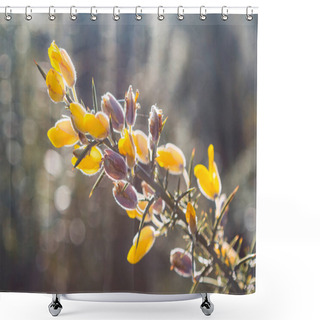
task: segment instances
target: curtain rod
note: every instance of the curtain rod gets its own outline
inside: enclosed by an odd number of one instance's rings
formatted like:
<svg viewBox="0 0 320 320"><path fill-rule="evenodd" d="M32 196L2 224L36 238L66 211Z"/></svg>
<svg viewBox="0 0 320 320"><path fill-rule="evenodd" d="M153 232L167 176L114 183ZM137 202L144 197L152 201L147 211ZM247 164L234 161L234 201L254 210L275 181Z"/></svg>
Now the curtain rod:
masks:
<svg viewBox="0 0 320 320"><path fill-rule="evenodd" d="M0 6L0 13L22 14L31 13L35 14L46 13L55 13L68 14L72 13L77 14L85 13L90 14L92 13L97 14L114 14L115 10L119 14L158 14L159 12L167 14L197 14L201 13L210 14L220 13L235 14L246 14L247 12L251 14L258 14L258 7L251 6L245 7L228 6L213 7L209 6L187 7L181 6L177 7L163 6L156 7L138 6L134 7L130 6L70 6L6 6Z"/></svg>

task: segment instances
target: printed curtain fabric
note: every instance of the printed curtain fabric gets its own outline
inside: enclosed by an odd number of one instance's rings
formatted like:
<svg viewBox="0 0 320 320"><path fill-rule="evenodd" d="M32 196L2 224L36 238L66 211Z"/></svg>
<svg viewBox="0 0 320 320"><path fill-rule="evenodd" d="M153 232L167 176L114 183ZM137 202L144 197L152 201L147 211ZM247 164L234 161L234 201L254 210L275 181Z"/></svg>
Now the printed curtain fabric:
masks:
<svg viewBox="0 0 320 320"><path fill-rule="evenodd" d="M133 14L123 14L117 22L109 15L100 15L96 21L90 21L88 14L79 14L74 22L67 14L61 14L52 22L46 14L36 14L31 21L26 21L23 15L13 15L11 22L1 19L0 26L0 241L0 291L60 293L95 292L124 292L170 294L200 292L242 294L255 293L256 144L257 16L248 22L244 15L230 15L227 21L223 21L220 14L211 14L202 22L198 14L188 15L180 22L175 15L168 15L160 22L155 15L146 15L138 22Z"/></svg>

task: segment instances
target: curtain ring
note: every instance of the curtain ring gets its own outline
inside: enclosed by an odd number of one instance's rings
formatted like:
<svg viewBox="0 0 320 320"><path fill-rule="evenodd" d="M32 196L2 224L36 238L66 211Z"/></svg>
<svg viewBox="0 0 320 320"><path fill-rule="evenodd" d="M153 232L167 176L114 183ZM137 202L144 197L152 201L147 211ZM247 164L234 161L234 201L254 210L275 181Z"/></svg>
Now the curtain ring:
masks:
<svg viewBox="0 0 320 320"><path fill-rule="evenodd" d="M120 20L120 16L119 15L120 11L118 7L119 6L115 6L114 8L113 6L113 20L116 21ZM116 12L117 9L117 14Z"/></svg>
<svg viewBox="0 0 320 320"><path fill-rule="evenodd" d="M141 6L136 6L135 11L135 16L137 21L140 21L142 18L142 14L141 16L142 12ZM138 9L140 9L140 14L138 13Z"/></svg>
<svg viewBox="0 0 320 320"><path fill-rule="evenodd" d="M206 10L205 6L201 6L200 9L200 20L204 21L207 17L207 8Z"/></svg>
<svg viewBox="0 0 320 320"><path fill-rule="evenodd" d="M164 11L163 6L159 6L158 9L158 17L157 17L159 21L163 21L165 17L164 15ZM160 15L160 9L162 9L162 13Z"/></svg>
<svg viewBox="0 0 320 320"><path fill-rule="evenodd" d="M32 11L32 10L30 6L26 6L25 9L25 18L28 22L29 21L32 19L32 15L30 14Z"/></svg>
<svg viewBox="0 0 320 320"><path fill-rule="evenodd" d="M227 6L223 6L221 10L221 18L224 22L225 21L228 19L228 10Z"/></svg>
<svg viewBox="0 0 320 320"><path fill-rule="evenodd" d="M95 6L92 6L90 10L90 20L92 21L96 21L97 19L97 10ZM95 15L93 12L94 8L95 10Z"/></svg>
<svg viewBox="0 0 320 320"><path fill-rule="evenodd" d="M76 16L77 10L75 6L71 6L70 9L70 18L73 22L74 21L77 19L77 14Z"/></svg>
<svg viewBox="0 0 320 320"><path fill-rule="evenodd" d="M184 18L184 10L183 6L178 6L177 11L177 17L179 21L182 21Z"/></svg>
<svg viewBox="0 0 320 320"><path fill-rule="evenodd" d="M12 17L8 12L9 10L11 14L11 11L10 6L6 6L5 9L5 19L6 21L10 21L12 18Z"/></svg>
<svg viewBox="0 0 320 320"><path fill-rule="evenodd" d="M48 12L49 18L50 21L54 21L56 18L56 17L52 12L52 11L55 12L54 6L50 6L49 9L49 14Z"/></svg>
<svg viewBox="0 0 320 320"><path fill-rule="evenodd" d="M248 6L246 9L246 20L248 21L252 21L253 19L253 10L251 6ZM250 9L250 14L249 12Z"/></svg>

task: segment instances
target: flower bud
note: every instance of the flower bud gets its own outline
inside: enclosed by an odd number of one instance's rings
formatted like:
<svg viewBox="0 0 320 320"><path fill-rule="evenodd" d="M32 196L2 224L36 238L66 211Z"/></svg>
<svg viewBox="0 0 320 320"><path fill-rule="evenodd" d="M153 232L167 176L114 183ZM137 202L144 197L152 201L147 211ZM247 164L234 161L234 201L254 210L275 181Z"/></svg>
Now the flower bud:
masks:
<svg viewBox="0 0 320 320"><path fill-rule="evenodd" d="M196 213L194 208L190 201L187 205L186 216L186 220L188 224L190 231L193 235L195 235L197 231L196 218Z"/></svg>
<svg viewBox="0 0 320 320"><path fill-rule="evenodd" d="M135 124L136 118L136 111L139 107L139 104L137 104L137 100L139 95L139 91L137 90L135 95L133 92L132 86L130 85L127 92L125 96L125 105L126 119L127 123L129 126L133 126Z"/></svg>
<svg viewBox="0 0 320 320"><path fill-rule="evenodd" d="M161 199L163 198L158 198L152 205L150 209L153 211L151 212L155 214L159 214L163 213L163 212L165 208L165 202Z"/></svg>
<svg viewBox="0 0 320 320"><path fill-rule="evenodd" d="M217 220L220 216L225 203L226 203L227 198L226 194L221 194L221 195L215 198L215 206L216 208L215 213L215 217ZM224 219L226 217L229 210L229 206L228 206L223 210L225 211L224 216L224 217L221 222L223 225Z"/></svg>
<svg viewBox="0 0 320 320"><path fill-rule="evenodd" d="M191 277L192 275L192 257L190 253L180 248L176 248L170 251L170 258L171 270L174 269L180 276L187 277Z"/></svg>
<svg viewBox="0 0 320 320"><path fill-rule="evenodd" d="M66 93L65 89L65 85L63 79L59 73L55 70L54 69L50 69L46 77L46 84L48 89L48 93L52 101L57 102L55 103L61 102L63 101Z"/></svg>
<svg viewBox="0 0 320 320"><path fill-rule="evenodd" d="M122 156L110 149L106 149L103 161L105 171L108 177L113 180L122 180L126 178L127 172L127 166Z"/></svg>
<svg viewBox="0 0 320 320"><path fill-rule="evenodd" d="M142 191L144 196L148 198L150 196L154 195L155 192L149 184L144 181L142 181L141 184Z"/></svg>
<svg viewBox="0 0 320 320"><path fill-rule="evenodd" d="M61 73L68 87L70 87L70 88L74 86L76 81L76 72L73 64L68 54L65 50L61 48L61 49L55 44L54 40L48 50L48 53L52 66L57 72Z"/></svg>
<svg viewBox="0 0 320 320"><path fill-rule="evenodd" d="M154 201L149 210L149 212L153 213L154 214L159 214L163 212L165 208L165 203L160 197ZM148 184L144 181L142 181L141 184L142 191L144 196L148 198L151 196L155 195L155 191L151 188L149 184Z"/></svg>
<svg viewBox="0 0 320 320"><path fill-rule="evenodd" d="M162 116L162 110L158 109L155 105L153 105L149 114L149 121L148 119L149 127L149 146L152 151L154 147L154 146L158 144L163 125Z"/></svg>
<svg viewBox="0 0 320 320"><path fill-rule="evenodd" d="M107 92L102 98L101 103L101 107L102 111L108 115L108 117L111 117L112 125L114 130L118 132L122 132L124 125L124 113L121 105L111 93Z"/></svg>
<svg viewBox="0 0 320 320"><path fill-rule="evenodd" d="M59 63L62 75L65 80L67 85L71 88L75 85L76 81L76 73L75 68L68 54L64 49L60 49L61 56L62 58L60 63Z"/></svg>
<svg viewBox="0 0 320 320"><path fill-rule="evenodd" d="M134 187L129 183L125 181L121 180L114 183L113 191L113 195L116 201L119 206L126 210L132 210L136 208L138 203L138 200L137 193Z"/></svg>

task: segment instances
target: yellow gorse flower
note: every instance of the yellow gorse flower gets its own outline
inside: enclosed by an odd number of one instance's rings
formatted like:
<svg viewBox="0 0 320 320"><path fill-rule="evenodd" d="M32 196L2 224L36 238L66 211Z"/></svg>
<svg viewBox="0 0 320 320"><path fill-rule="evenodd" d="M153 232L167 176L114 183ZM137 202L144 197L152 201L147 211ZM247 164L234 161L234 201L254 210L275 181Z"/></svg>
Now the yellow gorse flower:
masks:
<svg viewBox="0 0 320 320"><path fill-rule="evenodd" d="M124 129L123 133L123 137L119 139L118 144L119 152L126 157L126 161L129 168L133 168L135 164L136 156L136 150L133 138L131 133L129 133L127 129Z"/></svg>
<svg viewBox="0 0 320 320"><path fill-rule="evenodd" d="M86 127L84 122L84 118L87 113L85 109L81 104L77 103L71 103L70 106L71 117L74 127L79 131L83 133L86 133Z"/></svg>
<svg viewBox="0 0 320 320"><path fill-rule="evenodd" d="M87 132L91 134L94 138L99 139L106 139L109 133L109 121L107 116L102 112L97 112L96 114L86 113L83 119L84 128L85 128Z"/></svg>
<svg viewBox="0 0 320 320"><path fill-rule="evenodd" d="M136 149L136 155L139 161L145 164L148 164L149 162L149 154L148 143L148 139L145 133L140 130L134 130L132 134L133 139Z"/></svg>
<svg viewBox="0 0 320 320"><path fill-rule="evenodd" d="M216 163L214 161L214 148L212 144L208 148L208 170L204 165L200 164L196 165L194 169L194 174L196 177L199 188L204 196L210 200L214 200L220 194L221 190L221 183Z"/></svg>
<svg viewBox="0 0 320 320"><path fill-rule="evenodd" d="M160 146L157 150L158 156L156 160L160 166L168 170L170 174L177 175L182 174L186 165L186 160L184 155L181 149L179 149L176 145L169 143L164 146Z"/></svg>
<svg viewBox="0 0 320 320"><path fill-rule="evenodd" d="M99 171L100 167L100 165L103 156L101 151L98 147L94 146L87 154L82 160L78 166L77 167L81 172L87 175L91 175L95 174ZM85 146L81 147L77 145L74 148L74 155L71 160L73 166L77 162L78 156L81 152L77 152L83 150Z"/></svg>
<svg viewBox="0 0 320 320"><path fill-rule="evenodd" d="M75 68L67 52L63 49L58 47L55 43L55 41L53 41L50 46L48 50L48 55L50 59L51 64L54 69L62 75L67 85L71 88L75 85L76 79L76 73Z"/></svg>
<svg viewBox="0 0 320 320"><path fill-rule="evenodd" d="M133 244L128 253L127 258L128 262L132 264L135 264L141 260L149 251L152 247L155 241L155 230L151 225L150 227L149 225L142 228L140 235L138 246L136 246L137 236L137 234L133 240Z"/></svg>
<svg viewBox="0 0 320 320"><path fill-rule="evenodd" d="M55 148L60 148L64 146L71 146L75 144L79 139L77 132L74 129L70 118L63 118L56 122L54 127L50 128L47 133L49 139Z"/></svg>
<svg viewBox="0 0 320 320"><path fill-rule="evenodd" d="M126 210L127 213L129 217L133 219L138 218L136 219L141 220L144 212L148 204L148 201L139 201L139 202L136 209L132 210ZM150 222L152 218L152 214L151 207L150 208L148 211L148 213L145 218L144 222Z"/></svg>
<svg viewBox="0 0 320 320"><path fill-rule="evenodd" d="M194 208L190 201L187 205L186 216L186 220L189 226L190 230L192 234L196 234L197 230L196 221L196 213Z"/></svg>
<svg viewBox="0 0 320 320"><path fill-rule="evenodd" d="M46 77L46 83L48 91L49 97L50 95L51 100L57 103L63 101L66 93L65 89L65 85L62 77L56 70L52 69L50 69L47 74Z"/></svg>
<svg viewBox="0 0 320 320"><path fill-rule="evenodd" d="M60 67L59 64L62 59L59 47L55 44L55 40L54 42L53 40L49 48L48 49L48 54L51 64L54 69L60 73L61 73Z"/></svg>

